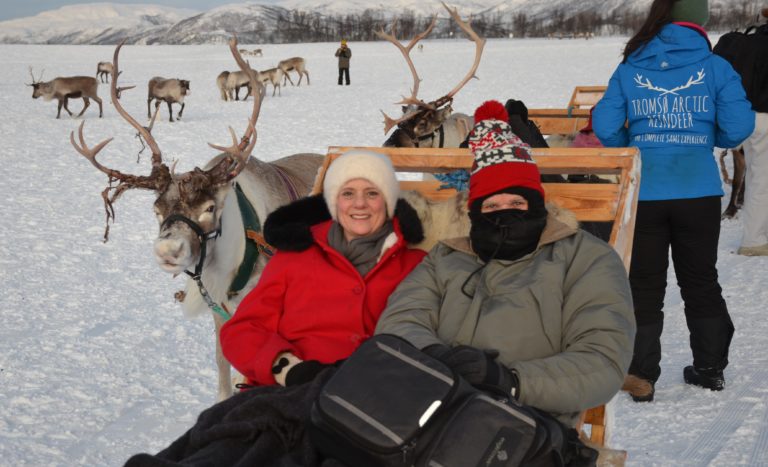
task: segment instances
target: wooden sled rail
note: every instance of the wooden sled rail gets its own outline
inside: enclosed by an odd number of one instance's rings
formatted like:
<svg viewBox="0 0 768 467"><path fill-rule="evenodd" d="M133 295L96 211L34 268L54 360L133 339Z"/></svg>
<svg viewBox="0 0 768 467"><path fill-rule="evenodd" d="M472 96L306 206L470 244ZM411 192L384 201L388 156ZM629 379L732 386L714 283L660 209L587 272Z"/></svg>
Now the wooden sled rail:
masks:
<svg viewBox="0 0 768 467"><path fill-rule="evenodd" d="M612 222L612 227L609 242L619 254L628 270L630 262L640 174L639 153L638 148L543 148L531 150L541 172L545 174L572 174L576 173L617 175L618 183L544 183L546 198L574 212L579 221ZM392 161L397 172L409 174L401 177L401 188L408 190L417 190L425 196L437 201L447 199L457 195L454 189L439 189L441 182L410 176L421 173L445 173L458 169L468 169L472 165L473 157L469 150L464 148L398 148L334 146L328 148L327 156L316 180L313 193L321 193L325 171L334 159L349 150L365 150L386 154ZM609 435L606 412L610 408L603 405L583 412L578 428L590 427L590 442L603 446Z"/></svg>
<svg viewBox="0 0 768 467"><path fill-rule="evenodd" d="M528 109L528 118L536 123L543 135L573 135L588 124L590 109L601 99L607 86L576 86L567 107L562 109Z"/></svg>

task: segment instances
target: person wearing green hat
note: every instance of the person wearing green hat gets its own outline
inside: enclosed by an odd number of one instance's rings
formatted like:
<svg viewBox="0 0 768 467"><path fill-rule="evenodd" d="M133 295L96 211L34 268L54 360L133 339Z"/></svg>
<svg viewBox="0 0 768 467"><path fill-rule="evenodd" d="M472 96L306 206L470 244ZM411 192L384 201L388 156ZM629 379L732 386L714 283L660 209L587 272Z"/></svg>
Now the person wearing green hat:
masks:
<svg viewBox="0 0 768 467"><path fill-rule="evenodd" d="M713 152L714 146L725 148L737 147L754 131L755 117L738 75L727 61L711 52L711 44L703 27L709 19L708 0L654 0L644 24L626 44L622 62L611 77L608 88L593 112L593 130L606 147L636 146L640 149L642 166L631 264L629 273L637 328L632 361L623 387L637 403L653 400L657 381L661 373L661 338L664 315L663 311L670 251L684 306L693 359L693 363L682 370L685 383L717 391L725 388L724 370L728 364L728 353L734 329L718 279L717 264L722 186Z"/></svg>

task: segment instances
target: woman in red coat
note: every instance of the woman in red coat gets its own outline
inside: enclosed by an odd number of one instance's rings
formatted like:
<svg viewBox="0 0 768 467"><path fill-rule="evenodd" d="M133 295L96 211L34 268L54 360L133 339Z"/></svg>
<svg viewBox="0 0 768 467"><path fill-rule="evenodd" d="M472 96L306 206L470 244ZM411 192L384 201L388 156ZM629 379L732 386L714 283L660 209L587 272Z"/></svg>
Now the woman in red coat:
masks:
<svg viewBox="0 0 768 467"><path fill-rule="evenodd" d="M421 240L422 230L415 212L402 200L398 203L399 186L389 157L371 152L351 151L334 160L326 172L322 195L303 199L277 210L266 219L264 230L267 241L279 250L264 269L258 284L241 303L232 319L222 327L220 337L224 355L252 384L289 386L310 381L324 368L346 358L374 332L375 326L390 294L399 283L421 260L425 253L405 246Z"/></svg>

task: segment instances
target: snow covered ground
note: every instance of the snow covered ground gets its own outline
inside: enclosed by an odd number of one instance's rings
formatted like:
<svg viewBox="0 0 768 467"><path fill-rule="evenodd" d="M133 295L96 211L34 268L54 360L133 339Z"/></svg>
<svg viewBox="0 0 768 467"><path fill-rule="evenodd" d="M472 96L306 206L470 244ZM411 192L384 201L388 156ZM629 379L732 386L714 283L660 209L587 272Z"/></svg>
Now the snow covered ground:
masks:
<svg viewBox="0 0 768 467"><path fill-rule="evenodd" d="M0 466L78 465L91 466L119 465L135 452L157 452L190 427L200 411L215 402L214 340L211 319L186 320L172 296L184 283L159 270L150 252L157 227L151 208L151 192L127 192L116 204L117 218L108 243L102 243L104 213L100 194L107 180L69 145L69 134L81 121L65 117L55 120L56 104L31 99L29 65L46 76L93 75L97 61L112 59L112 46L24 46L2 45L0 75L0 200L0 289L2 293L0 345ZM723 221L719 255L721 283L736 326L725 392L716 393L687 386L682 382L682 369L691 359L681 300L672 271L666 302L667 319L663 339L663 371L653 404L634 404L622 393L615 398L612 446L629 451L629 466L768 465L768 322L764 314L768 258L736 256L741 233L739 220ZM393 104L413 83L396 48L387 43L352 43L351 86L336 86L335 44L262 45L264 58L249 58L256 69L272 67L278 60L297 55L306 57L312 85L283 88L282 97L266 97L258 124L259 139L254 154L265 161L307 150L323 154L329 145L379 145L385 140L379 108L394 116L400 108ZM137 84L137 89L124 92L123 103L140 121L144 122L146 81L155 74L192 80L183 120L170 124L164 107L153 132L167 160L179 159L178 172L203 164L216 153L205 142L228 143L227 125L242 131L251 105L219 101L214 79L220 71L237 69L226 46L126 46L121 55L122 85ZM530 107L565 107L574 86L605 84L618 60L625 38L589 40L490 40L477 75L456 98L454 110L469 113L485 99L519 98ZM122 171L148 175L150 158L146 151L137 164L139 145L132 128L119 117L109 101L107 86L101 86L105 117L98 120L94 103L86 112L85 136L91 145L113 135L116 139L99 155L104 164ZM468 70L475 48L467 41L426 41L423 53L413 53L422 78L421 97L432 100L452 88Z"/></svg>

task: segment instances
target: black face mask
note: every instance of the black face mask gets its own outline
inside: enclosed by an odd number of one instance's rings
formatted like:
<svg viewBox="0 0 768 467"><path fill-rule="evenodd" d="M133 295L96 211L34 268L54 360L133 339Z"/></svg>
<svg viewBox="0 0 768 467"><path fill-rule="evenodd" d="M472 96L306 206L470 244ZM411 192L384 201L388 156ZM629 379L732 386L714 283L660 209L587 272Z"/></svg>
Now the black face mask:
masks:
<svg viewBox="0 0 768 467"><path fill-rule="evenodd" d="M470 212L471 228L469 233L473 251L486 263L492 259L513 260L520 258L535 250L546 223L547 212L544 208L531 210L506 209L488 213Z"/></svg>

